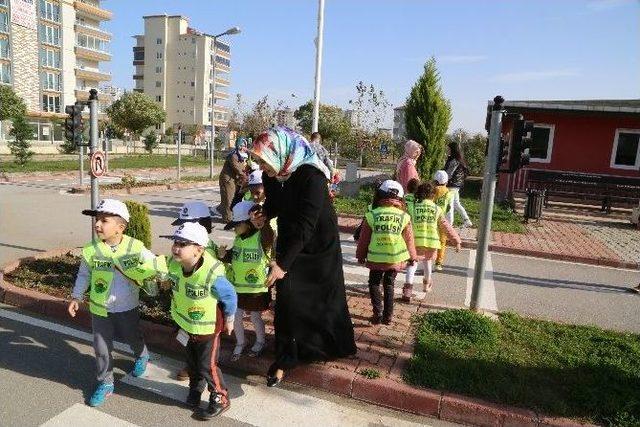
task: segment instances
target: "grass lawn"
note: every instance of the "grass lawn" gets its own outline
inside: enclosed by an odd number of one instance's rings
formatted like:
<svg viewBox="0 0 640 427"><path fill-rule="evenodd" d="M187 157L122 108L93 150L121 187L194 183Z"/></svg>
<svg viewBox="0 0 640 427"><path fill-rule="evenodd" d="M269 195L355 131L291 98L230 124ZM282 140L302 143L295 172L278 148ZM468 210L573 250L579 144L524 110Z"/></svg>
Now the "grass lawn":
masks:
<svg viewBox="0 0 640 427"><path fill-rule="evenodd" d="M120 169L159 168L169 168L177 166L177 155L144 154L133 154L129 155L115 155L109 159L109 170ZM0 172L10 173L14 172L73 171L78 170L79 166L77 159L51 160L45 160L31 161L24 166L19 165L5 157L0 164ZM195 157L188 155L181 155L181 165L184 167L203 166L209 166L208 160L201 157ZM89 169L88 156L85 162L85 170ZM215 164L221 164L219 160Z"/></svg>
<svg viewBox="0 0 640 427"><path fill-rule="evenodd" d="M601 424L621 426L640 426L640 335L613 332L594 327L568 325L524 318L512 313L502 313L496 321L464 309L425 314L414 319L417 328L414 354L405 372L405 380L411 384L468 395L495 402L523 407L538 411L546 415L568 417Z"/></svg>
<svg viewBox="0 0 640 427"><path fill-rule="evenodd" d="M494 207L491 231L515 233L524 233L526 230L522 222L522 218L511 210L507 204L495 204ZM337 196L334 203L337 212L340 214L365 215L364 214L373 197L373 189L369 188L362 188L357 197L347 197ZM480 197L481 181L477 180L468 180L463 189L461 195L461 201L474 225L477 226L479 220L480 208ZM455 214L455 224L459 227L462 223L459 215Z"/></svg>

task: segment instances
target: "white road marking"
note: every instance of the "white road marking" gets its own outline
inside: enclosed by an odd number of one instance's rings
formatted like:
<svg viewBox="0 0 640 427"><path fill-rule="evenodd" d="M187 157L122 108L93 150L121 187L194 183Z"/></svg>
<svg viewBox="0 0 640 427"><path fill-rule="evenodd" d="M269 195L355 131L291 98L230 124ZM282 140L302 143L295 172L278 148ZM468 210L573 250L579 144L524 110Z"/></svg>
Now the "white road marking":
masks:
<svg viewBox="0 0 640 427"><path fill-rule="evenodd" d="M487 252L487 256L485 274L481 293L479 297L479 307L486 310L494 311L498 310L496 298L495 285L493 275L493 269L491 252ZM472 291L476 256L476 250L469 250L469 260L467 274L467 282L465 302L465 306L470 306L471 295Z"/></svg>
<svg viewBox="0 0 640 427"><path fill-rule="evenodd" d="M80 403L76 403L67 409L41 425L41 427L61 427L87 425L93 427L136 427L137 425L133 424Z"/></svg>

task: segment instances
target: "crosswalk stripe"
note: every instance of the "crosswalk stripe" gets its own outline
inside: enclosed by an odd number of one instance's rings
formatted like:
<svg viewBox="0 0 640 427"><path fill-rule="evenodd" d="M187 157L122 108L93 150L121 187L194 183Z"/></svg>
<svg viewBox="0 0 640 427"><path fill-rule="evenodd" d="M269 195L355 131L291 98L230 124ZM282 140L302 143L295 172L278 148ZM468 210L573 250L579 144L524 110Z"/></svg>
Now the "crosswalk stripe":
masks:
<svg viewBox="0 0 640 427"><path fill-rule="evenodd" d="M76 403L64 411L42 424L41 427L61 427L85 425L89 425L92 427L136 427L138 426L116 417L79 403Z"/></svg>

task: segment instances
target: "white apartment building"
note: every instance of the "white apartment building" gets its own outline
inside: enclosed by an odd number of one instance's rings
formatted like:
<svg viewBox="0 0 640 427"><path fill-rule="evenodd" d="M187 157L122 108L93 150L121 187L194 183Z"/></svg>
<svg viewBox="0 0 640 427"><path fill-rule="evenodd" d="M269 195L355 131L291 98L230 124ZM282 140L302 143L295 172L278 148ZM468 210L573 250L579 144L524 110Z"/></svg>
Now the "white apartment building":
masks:
<svg viewBox="0 0 640 427"><path fill-rule="evenodd" d="M133 77L135 83L134 90L144 93L156 101L167 113L166 121L157 129L163 133L168 127L176 128L178 124L203 126L206 140L210 140L212 120L215 120L216 136L228 140L227 129L230 111L220 103L230 97L228 93L230 66L230 46L220 40L214 41L212 37L189 27L188 18L178 15L154 15L144 17L144 35L135 35L136 44L133 48L135 71ZM215 95L213 91L214 65L216 82Z"/></svg>
<svg viewBox="0 0 640 427"><path fill-rule="evenodd" d="M403 143L406 138L405 117L405 106L395 107L394 109L392 137L395 143Z"/></svg>
<svg viewBox="0 0 640 427"><path fill-rule="evenodd" d="M63 138L62 122L65 116L63 106L72 104L78 100L88 99L90 89L99 87L100 83L111 80L111 73L102 70L101 63L112 60L109 48L111 34L100 27L101 22L112 19L112 13L102 8L100 0L0 0L0 85L10 85L26 104L30 123L34 130L34 140L43 145L59 143ZM6 139L9 127L5 123L0 126L0 143ZM109 95L99 95L101 106L110 101Z"/></svg>

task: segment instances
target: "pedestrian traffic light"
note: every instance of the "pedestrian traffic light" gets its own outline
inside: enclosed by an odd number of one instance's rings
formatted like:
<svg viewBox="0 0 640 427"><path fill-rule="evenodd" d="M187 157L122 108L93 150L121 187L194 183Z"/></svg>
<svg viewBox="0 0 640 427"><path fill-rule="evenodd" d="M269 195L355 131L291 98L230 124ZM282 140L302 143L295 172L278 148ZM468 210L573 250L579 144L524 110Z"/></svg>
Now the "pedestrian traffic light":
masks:
<svg viewBox="0 0 640 427"><path fill-rule="evenodd" d="M521 114L514 122L512 134L509 167L510 171L514 172L524 166L529 165L529 150L531 146L534 126L534 122L526 120L525 121Z"/></svg>
<svg viewBox="0 0 640 427"><path fill-rule="evenodd" d="M82 116L83 105L79 103L72 105L67 105L65 108L65 112L69 115L65 120L65 138L71 142L73 142L78 145L82 144L82 137L84 130L84 122Z"/></svg>

